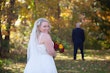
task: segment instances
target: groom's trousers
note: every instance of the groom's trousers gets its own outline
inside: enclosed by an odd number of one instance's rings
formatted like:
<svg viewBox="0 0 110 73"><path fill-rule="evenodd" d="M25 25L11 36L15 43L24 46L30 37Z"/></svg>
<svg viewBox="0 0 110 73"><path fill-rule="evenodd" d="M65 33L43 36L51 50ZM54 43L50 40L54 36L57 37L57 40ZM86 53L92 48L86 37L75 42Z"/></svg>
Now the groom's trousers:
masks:
<svg viewBox="0 0 110 73"><path fill-rule="evenodd" d="M74 43L74 60L76 60L76 57L78 48L79 48L82 56L82 60L84 60L84 54L83 47L83 43L79 42L80 43Z"/></svg>

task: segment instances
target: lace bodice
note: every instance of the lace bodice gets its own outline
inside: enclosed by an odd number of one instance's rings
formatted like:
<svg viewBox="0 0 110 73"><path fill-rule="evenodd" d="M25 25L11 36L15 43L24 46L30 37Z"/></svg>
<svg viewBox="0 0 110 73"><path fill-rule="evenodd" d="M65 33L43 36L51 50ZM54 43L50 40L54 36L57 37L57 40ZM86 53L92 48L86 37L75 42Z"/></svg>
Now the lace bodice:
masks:
<svg viewBox="0 0 110 73"><path fill-rule="evenodd" d="M46 48L44 44L39 44L36 49L37 49L38 54L44 55L48 54L46 50Z"/></svg>

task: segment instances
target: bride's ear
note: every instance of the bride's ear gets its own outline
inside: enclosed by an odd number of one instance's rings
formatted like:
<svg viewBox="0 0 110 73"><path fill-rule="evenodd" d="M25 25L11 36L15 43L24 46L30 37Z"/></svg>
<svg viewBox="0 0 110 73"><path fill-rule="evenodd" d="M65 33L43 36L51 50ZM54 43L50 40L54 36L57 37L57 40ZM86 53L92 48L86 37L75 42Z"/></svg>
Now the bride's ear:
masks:
<svg viewBox="0 0 110 73"><path fill-rule="evenodd" d="M41 31L40 25L38 26L37 27L38 31Z"/></svg>

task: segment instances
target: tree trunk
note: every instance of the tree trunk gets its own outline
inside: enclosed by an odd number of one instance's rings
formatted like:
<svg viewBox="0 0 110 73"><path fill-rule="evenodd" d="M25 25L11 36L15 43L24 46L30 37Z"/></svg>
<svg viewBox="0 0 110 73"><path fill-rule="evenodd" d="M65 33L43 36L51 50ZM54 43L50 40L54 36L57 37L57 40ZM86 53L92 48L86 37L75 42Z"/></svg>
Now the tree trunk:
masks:
<svg viewBox="0 0 110 73"><path fill-rule="evenodd" d="M7 50L5 51L9 52L10 44L9 45L10 39L10 28L12 23L13 17L13 12L15 1L16 0L10 0L10 6L8 11L10 12L7 14L7 24L8 22L7 26L7 30L6 30L8 34L9 35L6 35L4 40L5 42L6 45L7 43L7 49L6 47Z"/></svg>
<svg viewBox="0 0 110 73"><path fill-rule="evenodd" d="M1 3L0 6L0 51L1 49L1 43L2 39L1 28Z"/></svg>
<svg viewBox="0 0 110 73"><path fill-rule="evenodd" d="M1 53L3 57L7 56L8 52L9 54L10 46L10 29L12 22L13 18L14 19L13 15L14 16L13 12L15 1L16 0L10 0L10 5L8 9L7 10L7 19L6 30L7 34L6 34L4 39L1 38L2 40L1 39L2 43L1 45L2 49ZM2 35L1 34L1 36L2 36Z"/></svg>
<svg viewBox="0 0 110 73"><path fill-rule="evenodd" d="M58 4L57 3L58 7L57 9L58 13L57 17L59 20L61 11L60 8L59 3Z"/></svg>
<svg viewBox="0 0 110 73"><path fill-rule="evenodd" d="M2 2L2 0L0 2L0 55L1 57L2 45L2 38L1 27L1 14L2 16L1 12Z"/></svg>

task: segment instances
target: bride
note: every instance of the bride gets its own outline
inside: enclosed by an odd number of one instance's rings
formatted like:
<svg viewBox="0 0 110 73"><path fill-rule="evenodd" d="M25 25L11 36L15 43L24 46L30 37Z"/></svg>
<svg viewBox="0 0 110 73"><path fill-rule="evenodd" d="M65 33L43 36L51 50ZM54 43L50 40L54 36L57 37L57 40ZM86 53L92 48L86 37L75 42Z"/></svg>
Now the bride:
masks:
<svg viewBox="0 0 110 73"><path fill-rule="evenodd" d="M50 28L51 27L49 21L47 19L43 18L40 18L36 21L35 21L33 29L31 33L29 42L27 52L27 63L25 68L24 73L57 73L56 67L54 61L53 57L57 56L56 55L54 48L54 45L52 40L49 34Z"/></svg>

